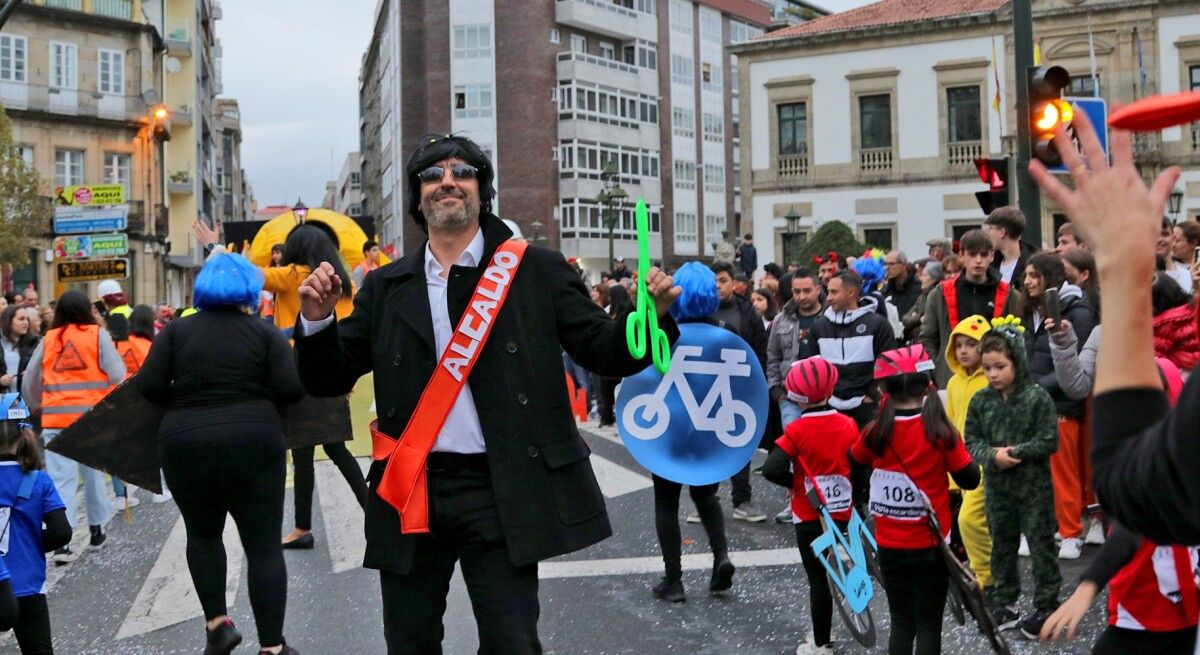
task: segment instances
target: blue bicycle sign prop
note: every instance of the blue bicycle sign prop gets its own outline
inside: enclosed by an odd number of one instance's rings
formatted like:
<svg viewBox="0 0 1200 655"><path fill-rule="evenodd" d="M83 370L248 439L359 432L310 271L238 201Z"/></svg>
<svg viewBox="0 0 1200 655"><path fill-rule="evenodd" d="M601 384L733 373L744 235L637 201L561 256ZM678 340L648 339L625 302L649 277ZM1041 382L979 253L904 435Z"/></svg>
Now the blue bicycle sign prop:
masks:
<svg viewBox="0 0 1200 655"><path fill-rule="evenodd" d="M876 644L876 632L869 604L875 592L871 576L881 579L876 560L877 544L870 529L852 506L846 533L839 530L830 512L826 492L804 464L803 460L797 459L808 481L806 499L820 515L825 532L811 543L811 548L824 565L834 598L834 604L845 625L857 642L869 648ZM831 488L830 492L840 492L839 488Z"/></svg>
<svg viewBox="0 0 1200 655"><path fill-rule="evenodd" d="M617 396L615 409L618 431L631 454L639 463L658 476L683 484L699 486L726 480L744 467L757 447L768 410L768 394L761 366L751 348L736 334L713 325L698 323L686 323L680 326L680 336L675 345L665 375L654 365L624 380Z"/></svg>

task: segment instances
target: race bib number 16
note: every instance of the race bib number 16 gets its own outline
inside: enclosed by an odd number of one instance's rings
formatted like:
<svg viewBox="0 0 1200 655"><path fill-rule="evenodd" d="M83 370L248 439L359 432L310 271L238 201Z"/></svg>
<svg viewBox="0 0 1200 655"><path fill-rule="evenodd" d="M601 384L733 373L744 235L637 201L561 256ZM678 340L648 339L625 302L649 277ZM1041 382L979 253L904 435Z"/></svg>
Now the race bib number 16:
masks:
<svg viewBox="0 0 1200 655"><path fill-rule="evenodd" d="M833 514L849 510L852 504L851 482L843 475L817 475L816 480L825 498L828 511ZM806 478L805 483L806 492L812 490L812 483Z"/></svg>
<svg viewBox="0 0 1200 655"><path fill-rule="evenodd" d="M905 473L877 469L872 473L870 485L870 510L873 515L902 520L915 520L925 515L925 502L921 492Z"/></svg>

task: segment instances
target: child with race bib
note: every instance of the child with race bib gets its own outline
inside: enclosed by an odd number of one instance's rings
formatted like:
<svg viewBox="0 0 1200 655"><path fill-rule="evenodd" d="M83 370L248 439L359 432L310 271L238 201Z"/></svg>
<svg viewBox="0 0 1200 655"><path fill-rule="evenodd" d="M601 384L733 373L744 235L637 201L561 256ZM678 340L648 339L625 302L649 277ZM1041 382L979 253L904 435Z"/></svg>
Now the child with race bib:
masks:
<svg viewBox="0 0 1200 655"><path fill-rule="evenodd" d="M993 616L998 629L1003 630L1018 626L1025 637L1035 640L1049 614L1059 605L1057 599L1062 581L1053 537L1057 527L1049 458L1058 448L1057 410L1049 394L1030 378L1021 321L1010 316L992 320L992 329L981 341L982 364L989 386L973 395L968 407L965 434L968 451L984 470L986 493L985 506L992 539L991 567ZM1020 587L1017 553L1021 534L1026 536L1030 549L1034 586L1034 612L1019 620L1017 609Z"/></svg>
<svg viewBox="0 0 1200 655"><path fill-rule="evenodd" d="M941 652L942 618L950 576L938 540L949 541L951 528L948 473L963 490L975 489L980 481L980 472L951 423L933 383L934 364L920 344L885 352L876 360L874 376L884 394L879 416L867 426L849 454L856 463L874 467L870 480L870 512L875 519L878 560L888 601L891 624L888 647L889 655L932 655ZM931 530L930 511L935 515L941 535Z"/></svg>
<svg viewBox="0 0 1200 655"><path fill-rule="evenodd" d="M70 541L71 533L64 506L49 475L42 469L41 448L28 423L28 414L22 403L10 408L9 403L17 398L14 394L6 394L4 411L25 411L25 419L0 420L0 549L4 564L11 576L11 590L17 605L17 620L13 628L22 654L53 654L50 622L46 594L46 567L45 554L66 545ZM0 583L0 602L2 600L4 583Z"/></svg>
<svg viewBox="0 0 1200 655"><path fill-rule="evenodd" d="M827 406L839 376L835 365L817 356L794 362L784 380L788 399L804 408L801 417L788 424L763 466L762 475L768 480L791 490L791 510L797 541L808 582L813 636L809 652L833 653L830 643L833 602L824 565L811 547L812 542L833 526L823 526L819 512L811 505L807 495L812 486L808 474L817 482L826 501L826 506L838 530L844 532L850 517L852 498L851 469L847 454L860 435L854 420Z"/></svg>

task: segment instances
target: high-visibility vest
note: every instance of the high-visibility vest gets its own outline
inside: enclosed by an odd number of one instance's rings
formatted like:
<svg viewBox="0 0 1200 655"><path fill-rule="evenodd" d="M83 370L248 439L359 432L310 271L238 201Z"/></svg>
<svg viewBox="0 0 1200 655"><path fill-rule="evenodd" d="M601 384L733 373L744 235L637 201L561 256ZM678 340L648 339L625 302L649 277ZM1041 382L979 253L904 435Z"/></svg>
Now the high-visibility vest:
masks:
<svg viewBox="0 0 1200 655"><path fill-rule="evenodd" d="M126 379L132 377L140 368L144 362L152 344L151 340L141 336L131 334L128 339L117 344L117 349L126 366Z"/></svg>
<svg viewBox="0 0 1200 655"><path fill-rule="evenodd" d="M123 316L128 319L132 312L132 308L127 304L116 307L109 310L109 314L114 315L119 315Z"/></svg>
<svg viewBox="0 0 1200 655"><path fill-rule="evenodd" d="M42 397L42 427L58 429L68 427L84 413L102 399L111 387L108 376L99 365L99 340L101 332L99 325L70 325L48 330L43 342L44 346L42 365L44 387Z"/></svg>

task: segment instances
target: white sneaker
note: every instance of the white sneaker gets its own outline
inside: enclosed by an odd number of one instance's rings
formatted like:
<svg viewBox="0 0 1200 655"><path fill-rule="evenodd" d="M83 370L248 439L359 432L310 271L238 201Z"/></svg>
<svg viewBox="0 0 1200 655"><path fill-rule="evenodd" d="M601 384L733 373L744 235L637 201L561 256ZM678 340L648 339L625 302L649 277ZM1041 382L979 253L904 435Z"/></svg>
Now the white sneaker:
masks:
<svg viewBox="0 0 1200 655"><path fill-rule="evenodd" d="M1084 538L1085 545L1102 545L1106 542L1106 538L1102 521L1095 519L1092 522Z"/></svg>
<svg viewBox="0 0 1200 655"><path fill-rule="evenodd" d="M127 506L130 508L140 505L140 500L131 494L121 497L116 497L116 504L118 512L122 510Z"/></svg>
<svg viewBox="0 0 1200 655"><path fill-rule="evenodd" d="M1018 551L1018 555L1022 557L1030 557L1030 551L1029 546L1025 536L1021 534L1020 541Z"/></svg>
<svg viewBox="0 0 1200 655"><path fill-rule="evenodd" d="M1058 557L1065 560L1074 560L1080 558L1083 544L1082 540L1078 538L1064 538L1059 550Z"/></svg>
<svg viewBox="0 0 1200 655"><path fill-rule="evenodd" d="M173 499L173 496L169 490L164 487L164 492L161 494L152 494L152 503L157 504L164 503Z"/></svg>

